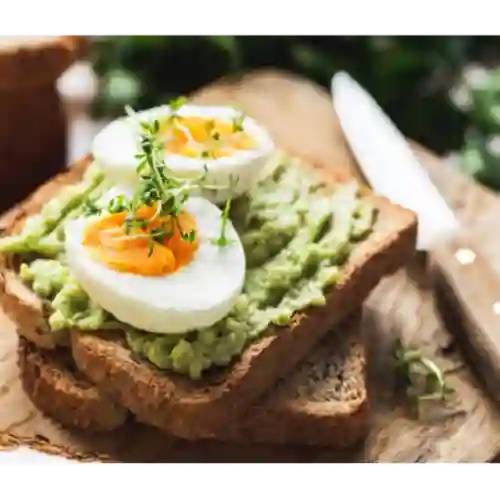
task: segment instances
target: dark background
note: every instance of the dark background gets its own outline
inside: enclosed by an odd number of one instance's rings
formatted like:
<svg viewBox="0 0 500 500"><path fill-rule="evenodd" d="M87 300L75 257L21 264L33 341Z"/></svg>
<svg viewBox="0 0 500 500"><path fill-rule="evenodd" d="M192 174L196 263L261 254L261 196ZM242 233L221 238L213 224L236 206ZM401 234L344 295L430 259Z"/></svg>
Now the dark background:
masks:
<svg viewBox="0 0 500 500"><path fill-rule="evenodd" d="M494 69L500 60L500 37L377 37L373 36L301 37L178 36L123 36L99 38L94 44L91 56L98 74L102 77L101 91L95 105L95 114L110 116L122 114L125 102L141 108L160 104L179 94L185 94L219 77L264 67L281 68L305 75L327 88L332 74L339 69L346 70L370 91L404 133L440 154L456 151L460 152L463 169L492 188L500 187L500 162L485 151L488 136L500 132L500 120L491 119L491 106L500 101L500 78L493 79L486 92L484 88L472 93L475 106L467 112L454 104L450 97L450 91L463 83L463 75L471 64Z"/></svg>

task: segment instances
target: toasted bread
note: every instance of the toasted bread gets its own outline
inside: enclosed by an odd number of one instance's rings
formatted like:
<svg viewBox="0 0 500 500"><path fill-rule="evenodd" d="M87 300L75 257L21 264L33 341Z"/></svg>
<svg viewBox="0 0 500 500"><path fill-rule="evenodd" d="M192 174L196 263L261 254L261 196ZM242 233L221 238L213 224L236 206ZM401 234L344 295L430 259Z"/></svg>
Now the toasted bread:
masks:
<svg viewBox="0 0 500 500"><path fill-rule="evenodd" d="M365 356L360 329L360 315L356 314L319 343L290 376L283 380L263 398L250 408L246 415L232 423L228 428L216 435L200 435L199 439L248 443L316 445L338 449L350 447L365 438L369 430L370 414L365 381ZM96 431L108 431L111 425L120 423L124 416L107 398L81 376L76 379L71 361L63 361L69 355L61 350L47 352L22 340L19 354L22 378L26 392L40 410L66 426Z"/></svg>
<svg viewBox="0 0 500 500"><path fill-rule="evenodd" d="M220 440L247 443L272 443L277 444L296 443L331 447L337 449L349 447L363 440L368 434L370 422L370 411L365 379L366 362L365 351L361 333L361 315L357 312L319 342L305 360L300 363L291 375L282 379L275 388L268 392L247 411L241 419L237 419L216 435L204 436Z"/></svg>
<svg viewBox="0 0 500 500"><path fill-rule="evenodd" d="M83 377L74 369L70 353L58 350L53 351L41 350L21 337L19 344L18 357L21 377L24 390L33 402L39 409L65 426L77 427L92 431L109 431L119 427L125 422L128 412L113 402Z"/></svg>
<svg viewBox="0 0 500 500"><path fill-rule="evenodd" d="M185 438L216 434L230 422L244 413L254 402L283 377L288 375L328 331L360 306L383 277L396 271L410 259L415 251L417 220L413 213L370 193L364 194L378 209L377 222L370 236L356 246L343 267L342 279L328 291L326 306L311 308L295 315L291 327L270 327L265 335L248 347L237 360L225 369L194 381L179 375L154 369L146 362L137 360L122 342L122 335L116 332L72 332L73 355L79 369L101 389L144 422ZM38 193L28 203L28 208L18 207L21 215L9 215L17 226L25 216L36 211L35 207L52 195L54 186L75 181L73 171L41 189L50 195ZM326 181L335 181L335 173L318 169ZM85 169L85 161L77 167Z"/></svg>

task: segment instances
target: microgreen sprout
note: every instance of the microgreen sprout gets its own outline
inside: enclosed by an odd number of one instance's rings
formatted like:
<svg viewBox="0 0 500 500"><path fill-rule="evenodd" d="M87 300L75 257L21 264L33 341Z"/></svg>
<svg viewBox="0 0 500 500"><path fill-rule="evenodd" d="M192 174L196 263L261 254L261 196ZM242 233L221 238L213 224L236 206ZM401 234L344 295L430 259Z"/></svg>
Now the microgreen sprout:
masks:
<svg viewBox="0 0 500 500"><path fill-rule="evenodd" d="M94 201L89 198L88 198L84 200L83 211L84 215L89 216L96 215L100 215L102 211L102 209L96 205L95 201Z"/></svg>
<svg viewBox="0 0 500 500"><path fill-rule="evenodd" d="M232 121L233 125L233 132L238 133L236 132L241 132L244 130L243 125L245 119L245 115L241 112L238 116L234 117Z"/></svg>
<svg viewBox="0 0 500 500"><path fill-rule="evenodd" d="M148 255L153 253L155 242L161 243L173 235L175 226L179 231L181 238L189 243L196 240L196 231L184 232L179 222L178 217L191 193L204 189L220 190L224 188L220 186L208 186L205 181L208 170L205 165L203 174L196 178L186 179L176 177L166 164L164 157L164 144L159 138L160 124L158 120L148 122L139 120L134 110L127 106L126 111L130 118L138 124L140 131L138 142L139 151L134 157L139 161L136 169L139 179L139 184L131 199L127 199L124 195L117 195L108 202L107 208L109 213L128 212L124 225L124 231L130 238L148 238ZM151 218L145 219L138 216L138 211L143 206L156 207L155 213ZM178 110L184 103L185 99L177 99L171 106L173 110ZM221 233L221 241L225 240L224 231L227 221L222 224ZM224 218L228 217L229 209L228 207ZM135 228L143 231L134 232ZM93 206L88 209L93 210Z"/></svg>
<svg viewBox="0 0 500 500"><path fill-rule="evenodd" d="M174 114L181 109L181 107L185 105L188 101L186 97L182 96L179 96L169 101L168 106L169 106L172 113L173 114Z"/></svg>
<svg viewBox="0 0 500 500"><path fill-rule="evenodd" d="M435 362L426 357L419 350L406 348L405 349L399 340L396 344L394 355L396 363L396 367L402 376L405 384L407 395L412 403L417 404L422 401L437 400L443 401L447 395L454 393L454 389L447 384L444 378L444 375Z"/></svg>
<svg viewBox="0 0 500 500"><path fill-rule="evenodd" d="M232 240L228 239L226 235L226 230L229 219L230 212L231 206L231 195L229 195L224 206L221 217L220 232L218 238L214 239L213 243L219 246L227 246ZM234 190L236 186L238 180L236 176L230 175L230 191Z"/></svg>

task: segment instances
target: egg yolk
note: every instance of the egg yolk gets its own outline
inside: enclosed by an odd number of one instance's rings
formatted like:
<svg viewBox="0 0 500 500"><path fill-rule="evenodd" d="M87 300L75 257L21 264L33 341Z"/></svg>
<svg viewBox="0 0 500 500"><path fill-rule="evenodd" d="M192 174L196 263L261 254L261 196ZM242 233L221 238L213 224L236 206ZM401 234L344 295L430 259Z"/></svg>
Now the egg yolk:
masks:
<svg viewBox="0 0 500 500"><path fill-rule="evenodd" d="M135 218L144 222L140 225L134 224L127 234L126 227L127 218L132 215L127 212L106 215L91 223L85 228L82 243L86 247L90 248L94 257L109 267L122 272L128 272L141 275L152 276L169 274L174 272L191 261L199 245L196 221L188 212L181 212L176 216L160 217L156 216L156 207L142 206L136 212ZM155 230L163 233L161 241L151 241L151 235ZM183 237L190 234L194 235L190 238Z"/></svg>
<svg viewBox="0 0 500 500"><path fill-rule="evenodd" d="M233 123L199 117L177 117L165 121L161 127L161 134L166 136L165 145L166 152L182 155L189 157L204 157L213 159L230 156L239 150L249 150L256 146L255 142L251 136L243 130L235 131Z"/></svg>

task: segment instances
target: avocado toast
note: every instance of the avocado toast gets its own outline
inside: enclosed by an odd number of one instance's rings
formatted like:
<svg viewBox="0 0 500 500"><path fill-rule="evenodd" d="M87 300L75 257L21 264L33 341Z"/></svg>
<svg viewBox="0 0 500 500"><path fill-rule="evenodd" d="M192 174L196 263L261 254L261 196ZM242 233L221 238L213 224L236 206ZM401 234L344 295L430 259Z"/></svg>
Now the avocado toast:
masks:
<svg viewBox="0 0 500 500"><path fill-rule="evenodd" d="M382 277L395 271L411 257L415 247L416 219L413 214L367 192L355 182L338 184L332 171L316 169L285 156L265 171L247 195L235 201L227 214L242 241L247 265L244 285L229 313L212 326L177 335L149 333L119 322L85 292L68 268L73 256L65 251L65 234L61 227L82 216L82 211L94 206L106 188L99 166L91 165L85 172L83 181L61 191L38 212L49 196L38 193L39 206L32 200L18 213L0 247L7 257L4 275L4 308L21 327L21 333L41 347L49 348L70 343L77 367L104 393L137 416L139 420L185 438L197 438L219 434L283 377L287 377L331 328L357 309ZM25 324L29 312L34 329ZM204 284L192 282L192 292ZM35 216L23 221L24 214Z"/></svg>
<svg viewBox="0 0 500 500"><path fill-rule="evenodd" d="M4 290L2 297L3 306L19 327L20 333L41 348L53 348L57 343L68 346L69 340L66 331L56 336L51 331L47 319L48 310L43 308L43 302L34 295L32 290L22 283L14 271L17 266L15 256L7 255L2 283ZM84 159L69 171L40 189L29 200L13 210L4 221L4 232L15 233L21 230L28 215L38 213L41 207L56 194L61 187L66 184L75 184L90 162L90 159ZM92 372L101 367L103 362L98 355L92 352L93 346L100 346L102 342L106 342L105 346L116 346L123 351L123 347L118 344L110 344L109 341L103 341L99 339L97 343L92 342L94 334L80 338L78 334L73 333L73 346L77 359L80 358L80 363L88 363L85 372ZM250 430L240 431L231 425L225 433L234 438L238 433L240 440L251 435L254 440L259 440L258 432ZM110 379L98 381L100 387L120 401L120 394L116 394L114 385ZM212 429L198 429L194 433L177 432L185 437L214 436ZM137 362L132 355L130 361L159 376L163 376L162 372L141 361ZM265 427L261 425L253 427L249 423L252 419L245 419L241 428L260 429L264 432ZM365 413L366 396L361 396L359 402L360 414ZM331 349L335 350L339 338L327 338L323 341L332 345ZM319 344L310 356L320 356L323 349L323 344ZM279 433L267 431L269 435L262 439L274 439L279 440ZM335 412L327 413L323 419L332 421L336 417ZM115 408L108 398L100 394L108 408ZM113 367L113 358L103 359ZM264 398L273 400L272 391ZM315 425L310 425L306 423L305 428L315 429ZM331 441L327 436L318 434L324 440ZM411 243L408 243L407 253L411 253ZM140 412L136 412L141 420L150 420L142 418ZM358 300L355 304L359 306L362 302ZM67 421L66 423L78 424L80 423ZM224 435L219 429L219 433L223 439ZM298 432L297 437L300 442L301 436ZM119 358L116 365L121 366L120 362ZM97 359L96 366L91 365ZM356 349L361 349L358 342ZM102 427L102 425L93 426L89 427ZM297 375L291 375L291 380ZM356 307L353 303L352 310ZM256 403L255 408L261 403ZM308 416L305 421L310 421ZM252 407L250 414L254 412ZM146 394L144 398L150 397ZM285 429L286 425L280 428Z"/></svg>

